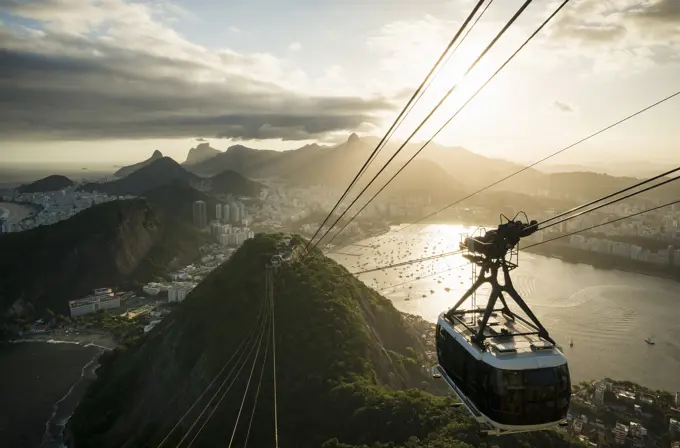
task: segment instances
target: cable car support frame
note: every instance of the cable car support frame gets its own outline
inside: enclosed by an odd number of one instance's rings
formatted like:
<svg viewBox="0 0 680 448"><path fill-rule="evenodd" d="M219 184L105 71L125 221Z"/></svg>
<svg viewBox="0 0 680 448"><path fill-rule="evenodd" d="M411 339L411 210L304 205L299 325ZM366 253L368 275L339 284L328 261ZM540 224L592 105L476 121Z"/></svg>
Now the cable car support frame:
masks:
<svg viewBox="0 0 680 448"><path fill-rule="evenodd" d="M553 346L558 346L515 288L509 272L518 267L519 242L521 238L530 235L539 229L536 220L526 223L516 220L520 214L527 215L521 211L512 220L501 214L501 223L498 228L488 231L482 227L477 228L471 235L461 235L460 249L464 251L463 256L472 263L471 286L445 315L452 323L465 327L471 334L470 342L485 351L489 349L485 332L488 327L489 320L494 313L501 313L509 320L522 322L531 331L502 333L493 337L538 336ZM479 426L478 434L482 436L487 435L498 435L528 432L534 430L509 430L496 427L490 424L485 417L457 386L442 366L436 365L433 369L433 377L444 379ZM487 282L490 286L489 299L485 307L476 307L476 293ZM529 319L527 319L510 310L508 303L508 298L512 299ZM470 298L473 305L467 309L460 308ZM503 282L499 282L499 274L502 274ZM498 300L502 306L496 307ZM563 421L559 426L567 424ZM482 313L481 319L477 318Z"/></svg>

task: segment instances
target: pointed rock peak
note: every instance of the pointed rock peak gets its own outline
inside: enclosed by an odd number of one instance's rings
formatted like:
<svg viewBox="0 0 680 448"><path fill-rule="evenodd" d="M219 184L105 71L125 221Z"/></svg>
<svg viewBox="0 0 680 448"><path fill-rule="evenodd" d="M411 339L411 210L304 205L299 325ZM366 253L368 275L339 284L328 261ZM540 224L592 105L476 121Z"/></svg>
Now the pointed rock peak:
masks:
<svg viewBox="0 0 680 448"><path fill-rule="evenodd" d="M347 142L349 143L347 144L355 144L360 142L360 140L357 134L356 133L352 133L349 137Z"/></svg>
<svg viewBox="0 0 680 448"><path fill-rule="evenodd" d="M163 157L163 155L159 150L155 150L152 155L151 157L152 159L159 158Z"/></svg>

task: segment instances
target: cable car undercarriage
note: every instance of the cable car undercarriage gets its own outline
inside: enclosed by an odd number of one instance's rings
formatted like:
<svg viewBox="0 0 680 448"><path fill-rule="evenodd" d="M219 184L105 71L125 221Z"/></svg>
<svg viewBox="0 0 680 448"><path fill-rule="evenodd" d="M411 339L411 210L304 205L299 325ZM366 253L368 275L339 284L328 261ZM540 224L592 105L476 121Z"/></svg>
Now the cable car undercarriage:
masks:
<svg viewBox="0 0 680 448"><path fill-rule="evenodd" d="M565 425L571 392L569 373L566 359L555 342L513 286L509 272L517 267L518 244L521 238L537 231L536 221L525 223L505 218L506 222L480 236L466 236L460 244L464 257L473 263L473 284L453 307L439 316L436 339L438 364L433 370L434 377L443 379L460 399L462 403L478 424L480 435L498 435L547 429ZM489 300L484 308L475 305L478 289L488 283L490 287ZM508 305L508 297L516 303L527 318L512 311ZM468 309L461 308L468 299L473 303ZM498 281L499 270L503 275L503 284Z"/></svg>

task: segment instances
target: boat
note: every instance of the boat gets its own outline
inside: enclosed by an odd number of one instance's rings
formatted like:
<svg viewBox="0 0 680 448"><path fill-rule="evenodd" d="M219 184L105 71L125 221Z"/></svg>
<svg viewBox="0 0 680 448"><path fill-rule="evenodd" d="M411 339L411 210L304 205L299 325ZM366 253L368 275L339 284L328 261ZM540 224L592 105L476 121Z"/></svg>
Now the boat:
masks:
<svg viewBox="0 0 680 448"><path fill-rule="evenodd" d="M655 345L655 341L650 337L646 339L645 338L645 342L649 345Z"/></svg>
<svg viewBox="0 0 680 448"><path fill-rule="evenodd" d="M569 343L570 347L573 347L574 344L573 339L569 341L571 342Z"/></svg>

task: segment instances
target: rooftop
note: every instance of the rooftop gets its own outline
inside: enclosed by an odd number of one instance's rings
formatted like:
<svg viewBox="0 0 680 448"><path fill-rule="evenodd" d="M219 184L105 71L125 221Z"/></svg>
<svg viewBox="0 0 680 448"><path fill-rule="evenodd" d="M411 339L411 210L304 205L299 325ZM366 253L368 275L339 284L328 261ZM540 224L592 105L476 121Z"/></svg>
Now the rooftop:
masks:
<svg viewBox="0 0 680 448"><path fill-rule="evenodd" d="M486 336L485 343L487 350L483 353L483 357L491 357L500 360L536 358L536 354L542 357L555 357L555 361L564 360L564 356L558 347L537 335L535 330L519 320L512 321L500 312L493 312L487 323L484 333ZM458 314L451 320L444 318L447 323L469 343L472 338L479 330L483 312L483 308L478 308L479 312L470 312L466 314ZM470 345L482 356L482 351L474 344ZM461 321L466 322L464 326Z"/></svg>

